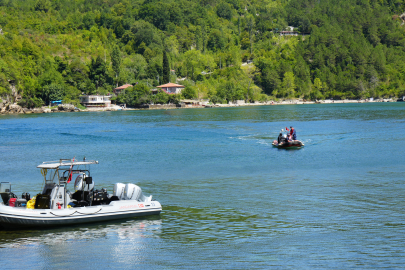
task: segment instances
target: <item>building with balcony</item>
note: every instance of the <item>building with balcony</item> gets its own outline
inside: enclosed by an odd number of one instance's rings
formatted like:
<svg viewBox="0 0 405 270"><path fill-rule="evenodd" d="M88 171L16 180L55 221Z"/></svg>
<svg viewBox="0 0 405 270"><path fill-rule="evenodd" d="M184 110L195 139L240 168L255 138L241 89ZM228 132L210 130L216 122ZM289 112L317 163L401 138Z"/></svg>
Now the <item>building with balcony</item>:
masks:
<svg viewBox="0 0 405 270"><path fill-rule="evenodd" d="M111 107L111 96L109 95L106 96L102 95L83 95L78 98L80 98L80 102L83 106L88 107Z"/></svg>

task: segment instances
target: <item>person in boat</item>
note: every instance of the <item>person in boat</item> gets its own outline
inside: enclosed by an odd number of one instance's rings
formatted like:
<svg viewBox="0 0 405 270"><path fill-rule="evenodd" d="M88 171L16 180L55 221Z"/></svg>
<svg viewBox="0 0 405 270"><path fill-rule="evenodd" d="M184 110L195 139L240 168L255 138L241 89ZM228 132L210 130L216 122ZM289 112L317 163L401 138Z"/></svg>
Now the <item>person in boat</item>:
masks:
<svg viewBox="0 0 405 270"><path fill-rule="evenodd" d="M280 133L277 140L278 144L282 143L284 141L283 138L283 130L284 132L283 128L280 132Z"/></svg>
<svg viewBox="0 0 405 270"><path fill-rule="evenodd" d="M296 138L297 140L296 131L291 125L290 129L291 127L290 135L292 138L292 140L296 140Z"/></svg>
<svg viewBox="0 0 405 270"><path fill-rule="evenodd" d="M297 138L295 128L294 130L293 126L290 126L290 133L288 137L289 137L289 141L294 140L298 139ZM288 128L285 129L288 130Z"/></svg>

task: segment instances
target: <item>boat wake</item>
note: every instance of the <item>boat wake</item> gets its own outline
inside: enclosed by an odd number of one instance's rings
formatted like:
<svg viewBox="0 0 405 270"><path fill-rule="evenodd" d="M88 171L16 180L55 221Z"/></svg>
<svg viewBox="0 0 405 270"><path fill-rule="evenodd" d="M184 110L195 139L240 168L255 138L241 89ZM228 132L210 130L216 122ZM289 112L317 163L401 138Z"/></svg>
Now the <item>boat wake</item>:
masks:
<svg viewBox="0 0 405 270"><path fill-rule="evenodd" d="M251 134L253 135L248 135L233 137L228 137L231 139L235 139L245 141L253 141L259 144L267 146L271 146L272 144L272 137L266 136L261 135L263 134Z"/></svg>

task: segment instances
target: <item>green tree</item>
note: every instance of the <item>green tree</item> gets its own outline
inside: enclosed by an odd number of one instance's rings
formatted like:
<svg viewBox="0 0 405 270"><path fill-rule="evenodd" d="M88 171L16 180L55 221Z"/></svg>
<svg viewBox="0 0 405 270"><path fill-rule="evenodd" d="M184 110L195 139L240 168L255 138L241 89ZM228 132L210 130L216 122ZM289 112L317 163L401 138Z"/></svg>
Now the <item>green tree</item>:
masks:
<svg viewBox="0 0 405 270"><path fill-rule="evenodd" d="M42 92L42 100L46 103L44 104L48 104L52 101L58 100L62 100L65 94L65 89L64 85L59 84L55 83L51 83L51 84L44 86Z"/></svg>
<svg viewBox="0 0 405 270"><path fill-rule="evenodd" d="M188 86L184 88L181 93L184 98L189 99L193 99L197 97L197 92L195 87L193 86Z"/></svg>
<svg viewBox="0 0 405 270"><path fill-rule="evenodd" d="M162 84L169 83L170 81L170 72L169 61L167 55L166 50L163 50L163 62L162 66L163 72Z"/></svg>
<svg viewBox="0 0 405 270"><path fill-rule="evenodd" d="M78 89L82 92L86 92L86 86L87 86L92 83L91 82L89 78L89 67L83 62L80 59L76 58L71 61L71 62L68 66L65 72L65 80L66 84L68 84Z"/></svg>
<svg viewBox="0 0 405 270"><path fill-rule="evenodd" d="M184 63L185 75L189 77L193 80L196 80L198 75L202 72L206 70L209 71L215 68L216 66L215 62L211 54L202 54L200 51L196 50L189 50L191 51L187 51L184 55Z"/></svg>
<svg viewBox="0 0 405 270"><path fill-rule="evenodd" d="M323 98L325 98L323 94L322 93L323 85L320 79L319 78L315 78L313 85L313 88L310 94L310 98L313 100L325 99Z"/></svg>
<svg viewBox="0 0 405 270"><path fill-rule="evenodd" d="M41 107L44 103L42 99L38 97L37 97L39 85L37 80L34 78L29 77L25 77L23 83L23 88L24 90L22 99L18 102L19 105L25 107L30 108Z"/></svg>
<svg viewBox="0 0 405 270"><path fill-rule="evenodd" d="M149 88L145 84L141 83L140 83L132 87L127 88L124 95L124 99L126 103L130 106L136 106L144 104L149 103L151 98L151 92Z"/></svg>
<svg viewBox="0 0 405 270"><path fill-rule="evenodd" d="M213 29L210 34L208 38L207 47L212 50L215 51L221 50L225 48L226 44L226 41L223 34L220 30L214 29Z"/></svg>
<svg viewBox="0 0 405 270"><path fill-rule="evenodd" d="M111 57L112 67L115 73L116 77L116 85L118 88L118 79L120 72L122 59L121 58L120 51L117 45L115 45L111 54Z"/></svg>
<svg viewBox="0 0 405 270"><path fill-rule="evenodd" d="M295 93L295 87L296 89L295 82L295 77L293 72L286 72L284 75L283 81L282 84L282 90L280 94L282 97L286 97L293 98Z"/></svg>
<svg viewBox="0 0 405 270"><path fill-rule="evenodd" d="M217 7L217 15L222 18L229 20L231 20L232 16L232 10L231 6L227 3L225 2L221 2Z"/></svg>
<svg viewBox="0 0 405 270"><path fill-rule="evenodd" d="M90 70L89 74L89 78L91 81L95 86L95 90L97 91L99 87L104 87L108 80L109 79L107 71L106 64L99 55L96 59L92 58L89 70Z"/></svg>
<svg viewBox="0 0 405 270"><path fill-rule="evenodd" d="M10 75L9 74L10 70L8 66L4 60L2 59L0 59L0 98L11 94L11 90L10 85L8 79Z"/></svg>
<svg viewBox="0 0 405 270"><path fill-rule="evenodd" d="M158 93L154 96L152 96L153 99L156 104L164 104L168 103L169 99L169 95L167 93L163 92L160 92Z"/></svg>
<svg viewBox="0 0 405 270"><path fill-rule="evenodd" d="M48 0L39 0L35 3L34 8L37 11L41 11L48 12L49 8L50 10L51 4Z"/></svg>

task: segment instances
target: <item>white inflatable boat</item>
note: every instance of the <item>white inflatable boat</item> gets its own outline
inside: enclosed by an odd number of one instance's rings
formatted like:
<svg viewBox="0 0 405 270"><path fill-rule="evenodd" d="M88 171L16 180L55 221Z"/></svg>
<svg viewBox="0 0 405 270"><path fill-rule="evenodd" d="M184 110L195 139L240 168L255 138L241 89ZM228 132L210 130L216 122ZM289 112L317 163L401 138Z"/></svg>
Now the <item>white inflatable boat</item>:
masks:
<svg viewBox="0 0 405 270"><path fill-rule="evenodd" d="M113 194L108 194L105 188L97 190L90 174L89 165L98 164L98 161L79 161L62 159L58 161L45 162L37 166L44 177L44 189L31 200L29 193L23 193L21 199L11 192L11 184L7 182L0 182L0 194L3 201L0 205L0 227L7 229L61 226L83 223L130 218L137 216L158 215L162 209L161 205L158 201L152 200L152 196L144 196L139 186L132 184L115 183ZM74 193L68 190L69 184L74 177Z"/></svg>

